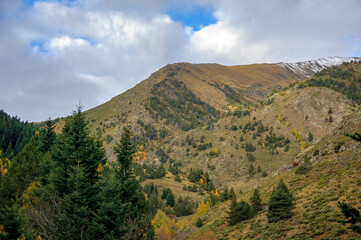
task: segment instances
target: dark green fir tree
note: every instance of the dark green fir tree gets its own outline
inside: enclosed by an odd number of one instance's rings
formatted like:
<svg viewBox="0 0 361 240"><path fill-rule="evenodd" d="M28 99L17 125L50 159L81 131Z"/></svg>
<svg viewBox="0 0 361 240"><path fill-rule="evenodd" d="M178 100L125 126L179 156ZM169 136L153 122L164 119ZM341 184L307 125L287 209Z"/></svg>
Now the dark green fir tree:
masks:
<svg viewBox="0 0 361 240"><path fill-rule="evenodd" d="M281 179L277 187L273 192L270 198L268 205L268 222L279 222L277 221L288 219L292 217L293 202L293 198L287 187Z"/></svg>

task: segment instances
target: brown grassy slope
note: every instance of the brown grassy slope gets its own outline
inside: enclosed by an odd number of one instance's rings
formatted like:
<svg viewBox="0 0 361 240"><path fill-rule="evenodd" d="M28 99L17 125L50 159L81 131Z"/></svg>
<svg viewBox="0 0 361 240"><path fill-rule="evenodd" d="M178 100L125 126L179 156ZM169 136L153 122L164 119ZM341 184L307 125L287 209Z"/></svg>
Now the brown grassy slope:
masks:
<svg viewBox="0 0 361 240"><path fill-rule="evenodd" d="M272 91L272 89L280 89L287 86L291 83L304 79L307 76L297 75L288 71L284 67L274 64L259 64L232 66L225 66L217 64L199 64L179 63L166 66L167 71L171 71L176 72L175 77L186 84L187 87L197 96L203 101L220 110L224 108L227 104L227 100L223 92L219 89L226 85L243 94L245 98L251 101L257 99L261 99Z"/></svg>
<svg viewBox="0 0 361 240"><path fill-rule="evenodd" d="M312 168L308 173L301 175L295 175L294 168L258 184L264 204L264 210L253 219L231 226L227 225L227 213L229 206L229 202L219 204L201 217L206 226L197 229L194 225L190 225L179 232L179 239L187 238L192 239L210 231L220 239L360 239L360 235L354 233L339 222L344 219L337 206L337 201L346 201L361 210L360 191L361 181L360 177L361 171L361 143L344 136L345 133L361 132L361 113L359 109L357 112L347 117L327 136L299 157L300 160L307 156L311 157ZM268 224L266 214L267 204L272 190L277 184L281 178L285 181L294 197L295 207L293 211L294 215L291 219L283 222ZM240 196L238 200L242 199L248 201L252 191L251 190ZM337 153L334 148L341 140L345 143ZM320 152L317 156L313 156L316 150Z"/></svg>
<svg viewBox="0 0 361 240"><path fill-rule="evenodd" d="M166 126L161 122L155 121L144 108L144 104L151 95L150 91L154 84L159 82L165 79L169 73L174 74L174 78L185 83L185 86L203 101L218 109L227 109L228 103L227 97L221 90L227 85L242 95L248 101L254 101L254 99L259 99L269 93L273 89L287 86L291 83L301 79L303 77L289 72L283 67L273 64L259 64L239 66L224 66L216 64L199 64L179 63L167 65L133 88L115 97L109 101L85 112L85 113L90 124L90 128L95 135L105 140L108 135L112 136L115 140L119 139L123 125L130 123L136 133L140 128L134 123L139 119L146 123L150 123L158 129L166 127L172 131L179 132L171 126ZM107 155L112 158L111 149L115 142L109 144L105 141L103 143L107 151Z"/></svg>
<svg viewBox="0 0 361 240"><path fill-rule="evenodd" d="M307 141L308 132L312 132L315 137L314 142L321 138L339 124L344 116L351 113L351 102L342 95L332 90L324 88L306 88L304 89L289 89L283 97L277 94L272 97L276 99L271 105L258 108L251 112L251 116L247 116L239 118L234 116L225 117L213 124L211 130L206 127L194 129L187 132L181 132L171 138L169 141L163 142L157 146L169 151L169 155L173 158L183 163L182 169L185 173L189 172L190 168L200 168L210 173L210 175L217 187L222 188L226 185L235 187L236 191L244 190L255 184L262 179L261 173L256 173L255 177L250 178L248 174L248 167L250 164L246 157L246 152L242 145L248 142L253 144L257 149L251 153L257 158L253 164L256 169L260 166L262 171L266 171L270 175L275 174L280 170L282 166L291 164L295 156L300 153L299 145L291 132L296 128L305 142L310 145L313 143ZM248 122L252 122L261 120L266 127L273 128L273 132L278 136L283 135L291 140L289 152L285 152L283 147L273 150L279 154L274 155L269 147L264 149L258 142L265 143L266 136L270 134L270 131L264 133L259 137L253 140L253 134L257 131L250 131L245 134L239 129L235 131L231 130L232 125L239 127L240 125L244 126ZM198 146L200 143L200 136L205 136L204 143L212 143L212 148L201 151L185 143L186 137L194 138ZM328 109L332 105L334 122L330 123L324 121L324 117L328 117ZM211 156L209 153L216 148L221 152L218 156ZM216 170L210 170L207 164L216 166ZM277 117L280 113L285 120L279 121ZM245 142L240 142L240 136L243 136ZM308 120L303 117L305 114L309 115ZM316 110L311 106L317 105ZM226 140L220 141L221 136ZM288 127L286 121L291 124ZM256 116L256 120L252 119Z"/></svg>
<svg viewBox="0 0 361 240"><path fill-rule="evenodd" d="M339 124L345 115L349 115L352 111L352 102L343 95L328 88L320 87L308 87L310 88L301 89L293 88L286 91L277 93L272 96L276 101L272 104L264 107L264 108L254 112L253 115L274 127L274 128L288 129L291 128L292 130L296 129L306 139L310 131L315 137L315 140L319 140L333 128ZM332 115L333 122L326 122L325 119L328 119L330 115ZM277 120L277 115L281 115L281 123ZM327 114L330 108L332 111L333 114ZM285 123L289 122L289 127L286 128Z"/></svg>

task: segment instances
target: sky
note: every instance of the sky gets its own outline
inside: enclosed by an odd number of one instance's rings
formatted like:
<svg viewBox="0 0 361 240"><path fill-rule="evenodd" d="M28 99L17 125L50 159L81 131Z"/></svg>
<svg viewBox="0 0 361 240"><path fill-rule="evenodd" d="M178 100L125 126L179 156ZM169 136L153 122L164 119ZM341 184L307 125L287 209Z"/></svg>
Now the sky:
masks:
<svg viewBox="0 0 361 240"><path fill-rule="evenodd" d="M0 0L0 108L12 115L28 121L40 121L69 115L79 102L87 109L97 106L132 87L165 65L177 62L206 63L217 63L227 65L236 65L256 63L291 62L308 60L331 56L340 56L344 57L361 56L361 0L265 0L261 1L247 0L61 0Z"/></svg>

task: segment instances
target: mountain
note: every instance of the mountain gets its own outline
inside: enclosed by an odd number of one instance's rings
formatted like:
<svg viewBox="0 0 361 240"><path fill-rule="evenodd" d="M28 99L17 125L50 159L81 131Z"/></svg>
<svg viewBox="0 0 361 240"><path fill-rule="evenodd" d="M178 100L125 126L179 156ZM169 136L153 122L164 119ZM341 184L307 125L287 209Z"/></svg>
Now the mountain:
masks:
<svg viewBox="0 0 361 240"><path fill-rule="evenodd" d="M180 63L167 65L133 88L102 105L86 113L95 133L102 137L109 135L108 155L111 156L111 147L118 137L123 125L129 123L133 128L135 140L143 146L140 150L142 157L137 161L150 166L162 166L169 171L164 177L147 179L143 183L143 187L154 183L158 190L171 189L176 198L189 198L196 202L200 202L208 186L191 179L192 172L203 172L221 195L226 187L235 189L238 200L248 201L254 188L260 189L264 209L254 218L233 226L228 226L229 201L217 203L203 214L177 218L178 223L187 222L173 236L179 239L189 238L222 239L277 239L357 239L357 235L341 223L344 218L337 206L337 201L347 201L358 207L358 169L360 165L360 144L344 135L361 131L360 119L361 87L361 63L359 58L345 58L333 57L328 58L296 63L258 64L242 66L224 66L216 64L198 64ZM267 204L273 189L281 178L288 185L295 199L292 219L281 223L267 223ZM194 224L198 217L205 224L199 229ZM168 208L160 208L169 214L174 212Z"/></svg>
<svg viewBox="0 0 361 240"><path fill-rule="evenodd" d="M111 150L115 140L119 139L123 124L128 123L132 125L135 132L138 136L139 144L150 143L157 138L154 133L163 130L163 134L173 132L175 136L192 129L207 126L231 112L246 112L252 107L265 100L267 96L273 92L305 79L317 70L326 68L331 65L345 62L356 61L358 58L343 58L334 57L330 58L291 64L257 64L238 66L224 66L217 64L200 64L178 63L165 66L131 89L115 97L108 102L86 112L91 128L96 135L104 139L104 143L108 151L108 156L112 157Z"/></svg>

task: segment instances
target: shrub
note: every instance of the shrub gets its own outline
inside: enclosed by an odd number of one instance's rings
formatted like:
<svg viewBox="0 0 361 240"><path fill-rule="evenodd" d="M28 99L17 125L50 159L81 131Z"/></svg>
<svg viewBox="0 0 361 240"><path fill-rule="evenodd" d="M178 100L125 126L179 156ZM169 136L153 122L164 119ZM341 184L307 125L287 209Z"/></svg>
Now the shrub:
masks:
<svg viewBox="0 0 361 240"><path fill-rule="evenodd" d="M246 143L245 150L248 152L253 152L257 149L251 144L253 143Z"/></svg>
<svg viewBox="0 0 361 240"><path fill-rule="evenodd" d="M198 218L198 220L197 220L195 225L198 227L198 228L203 226L204 225L202 220L200 219L202 218Z"/></svg>

